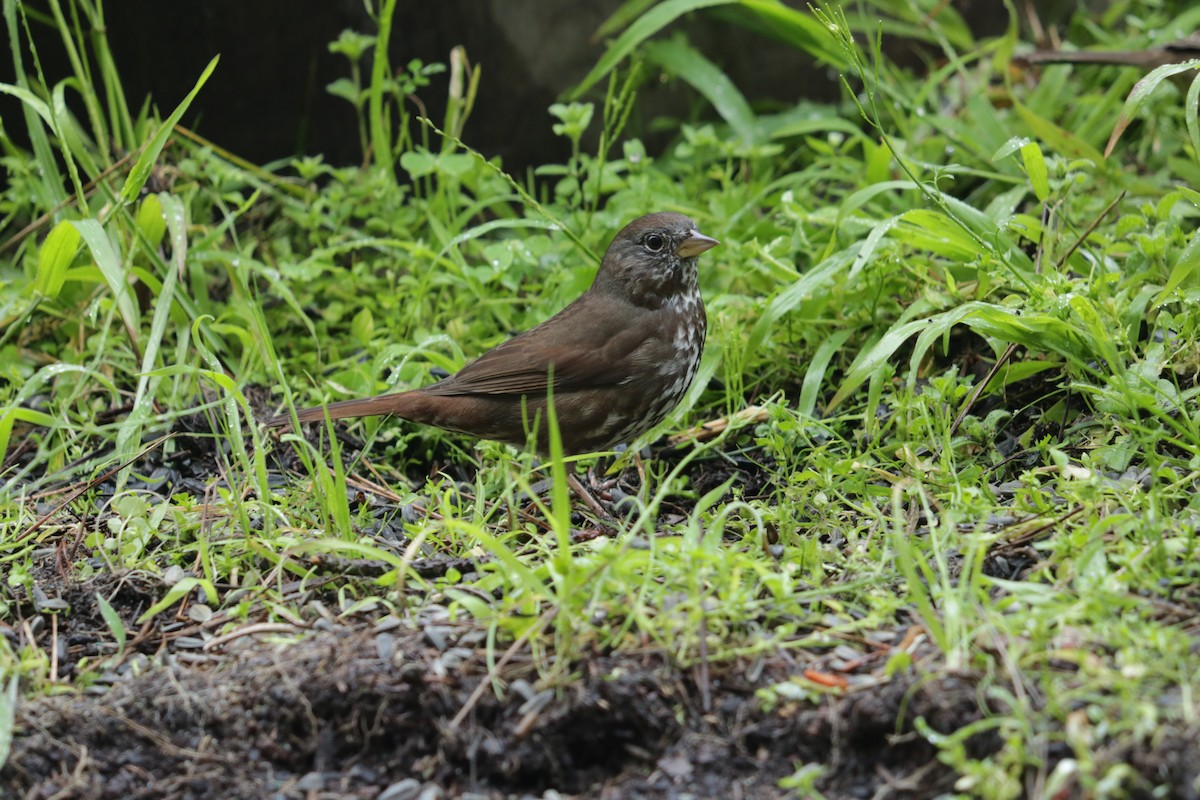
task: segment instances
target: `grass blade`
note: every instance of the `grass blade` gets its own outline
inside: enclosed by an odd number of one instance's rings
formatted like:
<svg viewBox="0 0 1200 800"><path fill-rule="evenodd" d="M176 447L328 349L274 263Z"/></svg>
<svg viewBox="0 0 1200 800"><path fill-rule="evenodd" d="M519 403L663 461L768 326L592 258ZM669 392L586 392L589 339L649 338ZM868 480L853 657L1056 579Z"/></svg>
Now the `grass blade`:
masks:
<svg viewBox="0 0 1200 800"><path fill-rule="evenodd" d="M678 38L667 41L651 43L645 51L648 59L687 83L708 100L716 111L730 125L743 145L757 144L764 136L749 104L733 82L720 69L684 40Z"/></svg>
<svg viewBox="0 0 1200 800"><path fill-rule="evenodd" d="M34 287L34 291L49 298L57 297L64 284L67 270L73 260L78 249L81 237L77 229L68 222L60 222L51 231L42 245L38 255L38 264Z"/></svg>
<svg viewBox="0 0 1200 800"><path fill-rule="evenodd" d="M4 766L11 751L15 718L19 674L14 668L3 686L0 686L0 769Z"/></svg>
<svg viewBox="0 0 1200 800"><path fill-rule="evenodd" d="M129 285L126 272L119 254L100 223L95 220L81 220L71 222L83 239L112 293L119 314L132 344L137 347L140 324L139 315Z"/></svg>
<svg viewBox="0 0 1200 800"><path fill-rule="evenodd" d="M151 170L174 127L180 120L214 70L221 57L216 56L209 63L190 92L171 114L159 127L155 134L143 149L137 161L131 170L121 191L121 197L127 204L136 199L149 176Z"/></svg>
<svg viewBox="0 0 1200 800"><path fill-rule="evenodd" d="M567 96L572 100L577 100L589 89L607 75L637 47L684 14L706 8L728 4L735 0L667 0L652 8L626 29L608 49L589 73Z"/></svg>
<svg viewBox="0 0 1200 800"><path fill-rule="evenodd" d="M1122 134L1132 121L1135 114L1145 100L1158 86L1161 82L1172 76L1200 68L1200 58L1178 64L1167 64L1154 69L1139 81L1130 93L1123 107L1104 151L1105 159L1111 154Z"/></svg>

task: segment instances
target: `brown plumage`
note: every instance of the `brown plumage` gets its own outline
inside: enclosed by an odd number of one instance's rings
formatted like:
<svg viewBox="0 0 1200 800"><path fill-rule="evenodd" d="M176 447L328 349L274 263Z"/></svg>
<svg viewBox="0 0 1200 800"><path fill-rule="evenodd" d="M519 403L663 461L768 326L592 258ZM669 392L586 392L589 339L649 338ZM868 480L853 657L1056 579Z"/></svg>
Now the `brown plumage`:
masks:
<svg viewBox="0 0 1200 800"><path fill-rule="evenodd" d="M564 452L574 454L603 450L631 440L658 424L678 403L695 377L704 345L707 318L697 284L696 257L719 242L699 233L689 217L668 212L645 215L621 229L609 246L592 286L580 297L544 323L497 346L446 379L420 389L298 410L295 414L301 423L360 416L391 415L469 435L524 446L537 419L536 449L543 454L549 449L544 415L551 373L556 414ZM282 426L293 423L290 414L268 419L267 425Z"/></svg>

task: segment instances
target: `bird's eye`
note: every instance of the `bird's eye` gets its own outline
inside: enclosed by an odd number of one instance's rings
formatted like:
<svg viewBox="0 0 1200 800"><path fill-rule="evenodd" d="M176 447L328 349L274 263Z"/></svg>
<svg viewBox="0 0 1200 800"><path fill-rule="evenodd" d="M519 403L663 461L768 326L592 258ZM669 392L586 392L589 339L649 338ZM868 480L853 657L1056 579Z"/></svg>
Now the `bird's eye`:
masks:
<svg viewBox="0 0 1200 800"><path fill-rule="evenodd" d="M647 249L652 252L658 252L662 250L665 244L662 236L655 234L651 234L644 239L644 244Z"/></svg>

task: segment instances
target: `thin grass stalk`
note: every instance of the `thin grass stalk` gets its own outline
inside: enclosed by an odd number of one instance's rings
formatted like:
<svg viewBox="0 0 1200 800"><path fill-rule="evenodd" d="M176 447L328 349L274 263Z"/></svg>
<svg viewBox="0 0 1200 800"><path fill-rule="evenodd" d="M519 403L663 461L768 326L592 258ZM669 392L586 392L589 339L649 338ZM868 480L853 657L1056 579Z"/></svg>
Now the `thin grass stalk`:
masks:
<svg viewBox="0 0 1200 800"><path fill-rule="evenodd" d="M395 181L392 142L387 129L386 109L384 102L384 88L390 76L388 52L396 0L384 0L379 16L379 30L373 56L373 64L369 98L369 110L371 141L376 166L390 175Z"/></svg>
<svg viewBox="0 0 1200 800"><path fill-rule="evenodd" d="M78 87L97 146L103 156L105 163L111 162L112 150L109 132L100 108L100 103L95 91L90 66L80 52L83 38L82 30L77 12L78 6L72 2L72 16L74 24L68 23L59 0L49 0L49 5L71 66L78 83Z"/></svg>

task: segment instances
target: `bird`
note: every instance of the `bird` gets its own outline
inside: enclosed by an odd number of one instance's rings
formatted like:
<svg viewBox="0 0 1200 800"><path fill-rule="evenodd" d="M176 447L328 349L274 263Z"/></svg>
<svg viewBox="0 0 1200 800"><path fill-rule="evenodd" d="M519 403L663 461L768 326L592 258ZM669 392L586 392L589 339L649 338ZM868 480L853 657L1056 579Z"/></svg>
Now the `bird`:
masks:
<svg viewBox="0 0 1200 800"><path fill-rule="evenodd" d="M592 284L582 295L543 323L496 346L445 379L422 388L302 409L266 420L273 427L351 417L389 415L462 434L523 447L531 443L540 456L550 455L546 408L548 395L552 396L562 449L565 455L593 453L629 443L661 422L678 404L696 377L706 337L706 314L698 283L697 257L720 243L700 232L692 219L680 213L660 212L638 217L618 232L607 249Z"/></svg>

